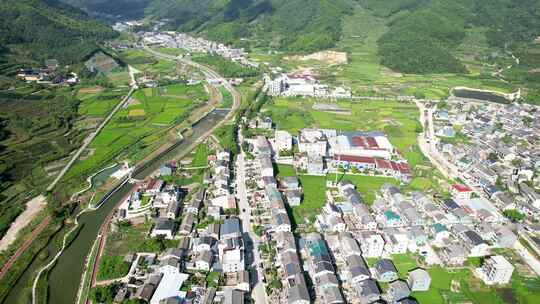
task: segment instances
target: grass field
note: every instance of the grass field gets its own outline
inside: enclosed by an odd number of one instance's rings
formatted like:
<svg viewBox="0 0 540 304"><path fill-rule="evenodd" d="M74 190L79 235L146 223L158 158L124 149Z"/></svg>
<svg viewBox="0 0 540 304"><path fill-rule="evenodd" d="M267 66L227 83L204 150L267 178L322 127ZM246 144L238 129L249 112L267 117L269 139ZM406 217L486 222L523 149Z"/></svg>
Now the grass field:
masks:
<svg viewBox="0 0 540 304"><path fill-rule="evenodd" d="M207 159L209 152L209 148L207 144L200 144L195 151L191 166L196 167L206 166L208 163Z"/></svg>
<svg viewBox="0 0 540 304"><path fill-rule="evenodd" d="M276 98L264 106L262 112L272 118L278 129L286 130L296 135L303 128L310 127L328 129L335 129L341 131L382 131L387 134L392 144L398 148L401 153L408 161L412 168L427 161L420 151L416 143L416 137L422 129L418 119L418 110L414 104L391 101L373 101L351 102L343 101L338 103L341 108L351 110L351 115L336 114L312 109L315 100L296 98L292 99Z"/></svg>
<svg viewBox="0 0 540 304"><path fill-rule="evenodd" d="M113 90L111 89L89 88L82 88L78 91L77 96L82 102L79 106L79 114L87 118L98 118L105 117L121 100L121 98L129 91L126 89L117 89Z"/></svg>
<svg viewBox="0 0 540 304"><path fill-rule="evenodd" d="M319 214L320 209L324 206L326 199L325 193L326 191L326 177L314 176L298 176L303 190L303 202L298 206L292 207L292 212L294 223L299 224L306 223L306 218L311 223L313 223L317 214Z"/></svg>
<svg viewBox="0 0 540 304"><path fill-rule="evenodd" d="M425 269L430 274L431 280L430 290L423 292L414 292L410 295L421 304L469 303L481 304L488 303L525 303L529 304L536 303L540 300L540 280L525 278L515 271L513 276L511 285L497 288L489 287L484 284L472 274L471 270L467 268L455 269L448 269L438 266ZM398 271L400 279L406 280L408 272L417 268L416 256L410 254L394 255L391 258L395 265ZM367 262L371 267L376 261L376 259L368 259ZM452 290L452 282L459 286L457 289Z"/></svg>
<svg viewBox="0 0 540 304"><path fill-rule="evenodd" d="M126 107L118 111L113 118L91 144L88 150L93 152L80 160L69 170L64 179L78 178L92 173L114 160L129 159L133 161L142 157L168 139L166 132L167 128L186 119L190 112L192 110L206 100L207 96L202 85L194 86L189 86L181 84L174 84L163 88L143 89L136 91L133 96L136 102L132 102ZM92 100L85 109L90 113L97 113L103 100Z"/></svg>
<svg viewBox="0 0 540 304"><path fill-rule="evenodd" d="M338 180L350 180L354 184L355 184L358 191L362 196L365 202L369 205L371 205L375 199L376 194L380 189L383 185L388 183L394 185L399 186L399 182L394 178L380 177L365 176L351 175L341 175L343 176L338 176ZM331 178L336 176L329 175L328 178Z"/></svg>
<svg viewBox="0 0 540 304"><path fill-rule="evenodd" d="M293 166L289 165L277 165L277 176L279 177L296 176L296 172Z"/></svg>
<svg viewBox="0 0 540 304"><path fill-rule="evenodd" d="M143 50L125 50L120 53L121 58L128 64L134 67L139 71L161 76L171 75L172 76L176 74L177 66L169 60L163 59L156 59L155 57Z"/></svg>
<svg viewBox="0 0 540 304"><path fill-rule="evenodd" d="M105 248L105 256L117 256L122 257L129 253L142 252L159 252L166 248L174 247L178 245L178 240L158 240L149 238L149 234L152 226L152 221L147 221L147 222L134 226L131 225L127 226L120 225L115 232L109 232L109 236Z"/></svg>

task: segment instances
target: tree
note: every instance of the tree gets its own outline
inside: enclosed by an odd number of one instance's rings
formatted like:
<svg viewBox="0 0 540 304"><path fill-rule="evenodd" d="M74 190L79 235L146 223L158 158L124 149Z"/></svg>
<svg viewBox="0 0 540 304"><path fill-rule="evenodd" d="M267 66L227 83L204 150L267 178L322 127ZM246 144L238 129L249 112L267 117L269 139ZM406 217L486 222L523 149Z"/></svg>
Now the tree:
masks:
<svg viewBox="0 0 540 304"><path fill-rule="evenodd" d="M526 116L522 118L523 123L527 126L530 126L533 121L533 120L530 116Z"/></svg>
<svg viewBox="0 0 540 304"><path fill-rule="evenodd" d="M523 214L516 210L505 210L504 212L503 210L503 215L509 219L513 222L520 222L525 218L524 214Z"/></svg>
<svg viewBox="0 0 540 304"><path fill-rule="evenodd" d="M490 152L487 158L489 160L492 162L497 162L499 159L498 155L496 153L492 152Z"/></svg>

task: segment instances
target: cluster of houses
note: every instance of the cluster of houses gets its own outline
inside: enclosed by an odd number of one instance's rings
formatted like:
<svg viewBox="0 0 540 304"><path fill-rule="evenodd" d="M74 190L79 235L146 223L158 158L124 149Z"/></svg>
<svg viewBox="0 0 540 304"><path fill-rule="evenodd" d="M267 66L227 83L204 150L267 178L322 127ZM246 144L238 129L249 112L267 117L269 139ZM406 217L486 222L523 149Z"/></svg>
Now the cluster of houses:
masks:
<svg viewBox="0 0 540 304"><path fill-rule="evenodd" d="M128 298L143 300L151 304L176 303L184 303L188 300L192 303L212 303L216 301L222 303L243 303L245 295L250 291L249 274L245 268L242 234L240 220L235 217L230 217L219 223L213 223L202 229L198 229L188 236L181 238L178 247L170 248L159 254L140 253L133 255L129 255L128 261L132 263L129 274L122 281L127 284L122 284L115 298L115 302L120 303ZM206 281L205 274L217 274L210 283Z"/></svg>
<svg viewBox="0 0 540 304"><path fill-rule="evenodd" d="M328 85L322 84L316 79L309 75L292 75L282 74L273 79L268 75L263 76L265 84L264 88L268 95L272 96L295 97L314 97L321 98L344 99L352 99L352 90L341 87L337 87L332 90L331 91Z"/></svg>
<svg viewBox="0 0 540 304"><path fill-rule="evenodd" d="M416 253L425 256L428 264L437 264L452 267L463 266L469 257L489 257L492 248L513 248L518 238L507 226L506 219L490 204L484 199L472 196L472 191L465 186L456 184L452 186L452 198L436 200L420 192L415 192L405 195L395 186L387 184L382 187L379 195L371 207L366 205L352 183L348 181L342 181L335 185L330 185L327 195L327 202L317 217L316 228L320 233L331 234L350 233L360 244L362 256L372 258L386 257L396 254ZM479 275L488 284L506 284L508 280L500 280L493 283L489 277ZM480 269L485 272L494 267L485 266ZM498 264L505 265L502 261L504 257L497 258Z"/></svg>
<svg viewBox="0 0 540 304"><path fill-rule="evenodd" d="M278 162L287 162L285 155L292 155L293 145L298 146L298 151L290 162L299 170L311 175L323 175L340 170L359 172L363 174L388 176L393 177L402 182L409 182L412 176L412 171L407 162L391 144L383 132L339 132L329 129L302 129L297 137L293 137L290 133L280 130L275 131L274 138L268 140L265 136L260 136L250 141L254 155L264 155L275 158ZM266 128L272 125L270 118L265 118L261 122L257 122L257 126Z"/></svg>
<svg viewBox="0 0 540 304"><path fill-rule="evenodd" d="M514 267L502 256L490 256L490 248L512 248L517 239L516 235L506 227L504 217L482 200L472 196L472 192L462 185L454 185L451 199L436 200L420 192L415 192L405 195L396 187L388 184L383 186L374 204L370 208L351 182L345 180L333 185L330 181L326 204L316 218L315 226L318 232L300 236L297 240L291 232L291 223L286 210L286 205L295 206L295 202L287 198L287 189L299 186L297 178L283 178L275 180L271 156L275 144L263 137L257 137L254 141L255 158L249 162L248 177L255 181L248 192L251 204L263 211L258 214L255 223L263 227L265 240L275 242L276 260L283 289L279 296L282 303L310 303L315 298L317 302L340 303L372 303L382 300L392 303L416 303L409 294L428 290L431 282L428 272L422 269L409 270L406 280L399 279L398 272L391 259L391 255L414 253L425 257L427 265L445 265L449 267L462 267L470 257L486 257L483 264L473 272L487 284L507 284ZM374 258L378 261L371 267L364 261L368 258ZM306 285L307 274L314 289ZM380 289L380 283L388 284L388 288Z"/></svg>
<svg viewBox="0 0 540 304"><path fill-rule="evenodd" d="M34 82L39 84L54 85L73 85L79 83L78 75L73 72L66 73L65 71L59 69L59 62L55 59L49 59L45 61L43 67L36 69L32 68L28 68L20 69L17 74L17 78L25 81L29 83Z"/></svg>
<svg viewBox="0 0 540 304"><path fill-rule="evenodd" d="M357 303L361 304L378 303L383 300L389 303L417 303L414 299L410 298L411 292L421 292L430 290L431 278L428 272L420 268L409 270L406 280L401 280L397 269L392 260L387 258L378 258L370 268L364 260L364 251L353 235L347 231L336 234L325 234L311 233L302 239L304 245L303 252L306 257L310 275L315 285L317 299L321 298L321 303ZM388 284L383 293L380 287L381 283Z"/></svg>
<svg viewBox="0 0 540 304"><path fill-rule="evenodd" d="M509 104L464 102L458 99L450 99L447 103L447 107L438 111L435 115L437 133L446 133L445 129L458 129L462 136L468 139L464 142L456 142L441 140L437 145L438 149L447 160L458 168L469 185L479 186L500 210L517 210L528 218L526 222L539 220L540 210L540 152L538 148L540 129L539 107L531 105L515 103ZM530 229L540 231L540 226L531 224ZM452 135L453 131L449 131L447 135Z"/></svg>
<svg viewBox="0 0 540 304"><path fill-rule="evenodd" d="M245 261L245 250L241 220L235 216L236 205L235 197L230 193L230 156L228 152L219 151L207 157L210 168L204 178L203 184L187 196L178 188L168 185L163 180L154 178L132 193L119 209L119 219L134 221L138 218L152 216L154 224L150 237L180 240L177 247L168 249L159 255L142 253L136 254L136 258L130 259L133 263L126 280L128 282L135 280L141 284L122 284L117 297L118 302L128 298L140 299L152 304L173 303L185 303L188 299L192 303L243 303L245 297L250 291L250 280ZM164 176L170 175L172 168L163 165L159 173ZM143 271L138 265L140 259L145 259Z"/></svg>
<svg viewBox="0 0 540 304"><path fill-rule="evenodd" d="M160 46L170 48L174 48L183 49L191 53L205 53L220 56L224 58L248 67L254 68L258 68L259 64L248 59L247 54L243 48L238 49L219 43L207 40L200 37L193 37L184 33L179 33L171 31L162 32L158 31L140 33L141 34L146 45Z"/></svg>
<svg viewBox="0 0 540 304"><path fill-rule="evenodd" d="M118 208L118 219L133 222L140 222L151 216L154 222L154 227L151 233L151 237L162 237L166 239L173 239L176 232L176 227L175 222L179 215L182 208L182 200L185 195L184 190L174 185L169 185L161 179L157 178L152 178L142 184L125 199Z"/></svg>

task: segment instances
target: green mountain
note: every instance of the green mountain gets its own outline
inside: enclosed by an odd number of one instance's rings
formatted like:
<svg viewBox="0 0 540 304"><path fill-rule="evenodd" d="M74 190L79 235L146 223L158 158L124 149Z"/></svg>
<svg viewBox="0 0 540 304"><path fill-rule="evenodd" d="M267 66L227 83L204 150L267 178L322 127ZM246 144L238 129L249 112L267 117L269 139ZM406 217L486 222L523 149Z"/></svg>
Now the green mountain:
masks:
<svg viewBox="0 0 540 304"><path fill-rule="evenodd" d="M61 0L64 2L83 9L88 12L100 17L113 20L120 16L127 19L133 19L142 17L146 8L152 0L113 0L115 1L107 0Z"/></svg>
<svg viewBox="0 0 540 304"><path fill-rule="evenodd" d="M10 72L12 67L20 63L42 63L44 59L55 58L62 63L67 64L78 62L97 48L97 42L103 39L114 37L116 33L103 24L92 19L83 11L54 0L1 0L0 5L0 71Z"/></svg>
<svg viewBox="0 0 540 304"><path fill-rule="evenodd" d="M42 168L51 162L67 157L82 141L86 133L74 128L78 115L77 109L80 102L72 93L69 88L43 88L36 84L22 84L16 81L14 75L17 69L24 67L41 67L46 59L56 59L63 65L79 64L86 57L97 49L99 41L117 35L112 29L90 18L83 11L53 0L1 0L0 5L0 237L4 234L10 224L23 209L21 204L31 195L35 195L43 188L49 177ZM17 89L7 89L13 85Z"/></svg>
<svg viewBox="0 0 540 304"><path fill-rule="evenodd" d="M466 31L475 28L483 28L489 45L495 50L502 50L516 52L520 52L534 41L535 37L540 36L540 0L389 0L385 1L375 0L359 0L362 4L376 15L389 20L389 29L378 42L381 60L383 64L395 70L408 73L459 73L465 71L465 66L454 56L454 51L461 43L466 35Z"/></svg>
<svg viewBox="0 0 540 304"><path fill-rule="evenodd" d="M280 49L297 52L308 52L332 47L339 40L341 33L341 22L343 15L348 13L354 0L126 0L116 1L94 0L63 0L69 3L75 5L96 14L121 15L127 18L137 16L164 19L170 19L169 27L175 30L195 32L203 34L209 38L237 45L239 38L250 38L251 45L269 45Z"/></svg>

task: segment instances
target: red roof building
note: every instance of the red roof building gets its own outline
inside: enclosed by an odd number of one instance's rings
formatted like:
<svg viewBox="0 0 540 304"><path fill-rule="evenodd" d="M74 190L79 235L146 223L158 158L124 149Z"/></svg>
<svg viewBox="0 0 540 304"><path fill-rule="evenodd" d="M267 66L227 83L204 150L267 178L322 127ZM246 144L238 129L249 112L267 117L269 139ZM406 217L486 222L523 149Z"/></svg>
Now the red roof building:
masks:
<svg viewBox="0 0 540 304"><path fill-rule="evenodd" d="M334 155L334 160L342 161L347 162L353 163L370 164L375 164L375 159L371 157L352 156L350 155Z"/></svg>
<svg viewBox="0 0 540 304"><path fill-rule="evenodd" d="M376 158L378 159L375 159L376 164L376 168L380 170L391 170L392 168L390 161L389 161L382 159Z"/></svg>
<svg viewBox="0 0 540 304"><path fill-rule="evenodd" d="M471 192L472 190L468 187L464 185L458 184L454 184L453 186L452 184L453 191L460 192Z"/></svg>

